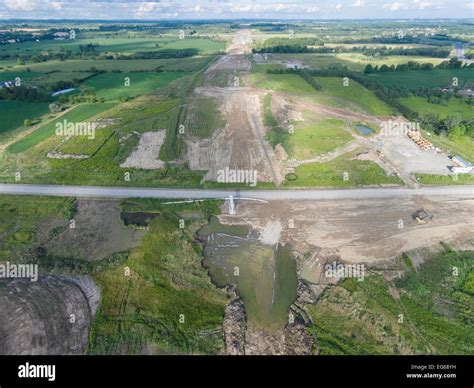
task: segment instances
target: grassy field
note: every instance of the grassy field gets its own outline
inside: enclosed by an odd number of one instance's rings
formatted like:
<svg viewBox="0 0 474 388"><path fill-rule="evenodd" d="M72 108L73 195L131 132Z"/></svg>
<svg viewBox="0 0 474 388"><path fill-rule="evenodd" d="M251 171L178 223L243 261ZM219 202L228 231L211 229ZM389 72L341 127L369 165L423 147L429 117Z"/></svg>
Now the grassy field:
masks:
<svg viewBox="0 0 474 388"><path fill-rule="evenodd" d="M474 84L474 69L445 69L443 70L423 70L415 71L393 72L380 73L368 75L369 78L376 81L382 85L387 87L394 86L404 87L410 89L416 89L422 87L445 87L450 88L452 85L453 77L458 77L460 87Z"/></svg>
<svg viewBox="0 0 474 388"><path fill-rule="evenodd" d="M117 100L121 97L134 97L140 95L146 94L154 90L167 85L183 76L183 73L175 72L165 72L161 73L112 73L100 74L89 79L82 84L81 89L93 92L99 98L103 98L107 100ZM125 78L130 79L130 85L125 87Z"/></svg>
<svg viewBox="0 0 474 388"><path fill-rule="evenodd" d="M317 82L322 86L322 90L316 90L297 74L268 74L264 71L269 67L265 65L254 66L255 71L251 76L252 83L259 88L295 95L308 101L338 108L343 107L358 112L375 115L389 115L393 113L392 109L379 99L371 92L355 81L350 80L348 86L344 86L342 78L336 77L320 77L316 78Z"/></svg>
<svg viewBox="0 0 474 388"><path fill-rule="evenodd" d="M0 125L0 133L8 132L19 127L23 126L25 118L32 120L40 117L49 112L48 103L36 102L12 101L0 101L0 114L2 118Z"/></svg>
<svg viewBox="0 0 474 388"><path fill-rule="evenodd" d="M79 45L86 45L91 44L98 45L97 52L110 52L128 54L146 51L158 51L166 49L176 49L195 48L202 54L204 54L221 51L225 48L225 43L220 41L214 41L207 39L194 38L178 39L178 37L172 38L130 38L112 37L110 38L102 37L86 39L61 40L57 41L50 40L38 42L27 42L5 45L0 48L0 54L15 53L20 50L27 53L36 54L47 51L58 52L63 48L68 49L74 52L79 52Z"/></svg>
<svg viewBox="0 0 474 388"><path fill-rule="evenodd" d="M474 322L474 298L469 288L473 269L473 252L459 252L446 251L431 258L416 271L404 265L406 275L392 283L386 282L382 276L375 274L367 275L362 283L352 279L345 279L339 286L329 288L315 305L307 306L314 323L312 330L315 335L321 354L472 354L474 341L472 326ZM452 276L454 266L459 267L459 276ZM403 314L403 322L399 323L399 314ZM394 298L395 293L400 298Z"/></svg>
<svg viewBox="0 0 474 388"><path fill-rule="evenodd" d="M267 94L263 99L264 119L265 126L271 129L266 134L267 139L274 148L279 143L284 147L290 158L301 160L313 158L318 155L329 152L353 139L349 132L344 128L345 123L341 120L325 117L315 116L309 112L305 112L304 122L294 122L294 130L292 134L285 130L280 128L270 109L271 99L271 94Z"/></svg>
<svg viewBox="0 0 474 388"><path fill-rule="evenodd" d="M343 78L333 77L317 77L316 80L323 88L316 93L315 100L316 102L336 107L343 107L350 110L382 116L392 114L393 110L377 97L370 91L355 81L349 80L348 86L343 86Z"/></svg>
<svg viewBox="0 0 474 388"><path fill-rule="evenodd" d="M295 174L289 174L283 186L290 187L347 187L391 184L399 185L403 183L398 177L392 176L387 176L385 172L374 162L363 160L349 160L346 155L342 155L331 161L324 163L312 163L299 166L295 169ZM346 172L347 179L345 181L344 177Z"/></svg>
<svg viewBox="0 0 474 388"><path fill-rule="evenodd" d="M10 196L0 195L0 262L8 260L12 261L23 258L21 254L28 249L36 242L38 233L41 227L43 221L49 218L56 218L64 220L69 219L73 211L73 200L69 198L62 198L19 196Z"/></svg>
<svg viewBox="0 0 474 388"><path fill-rule="evenodd" d="M128 258L120 267L108 269L92 275L102 289L102 299L99 311L92 326L88 354L137 354L141 353L154 354L214 354L220 352L224 346L222 329L224 310L227 299L224 292L215 288L210 281L207 272L201 265L201 247L195 241L193 232L204 222L208 214L192 204L188 204L185 210L181 205L179 211L189 211L200 216L194 220L187 221L185 229L180 229L177 214L148 200L135 201L129 206L124 207L138 211L144 209L158 211L161 215L153 220L140 248L135 249ZM130 268L131 276L127 277L124 273L124 267Z"/></svg>
<svg viewBox="0 0 474 388"><path fill-rule="evenodd" d="M399 101L414 111L421 115L432 114L443 118L447 116L457 116L463 119L469 119L473 117L474 105L467 105L467 99L453 98L447 101L444 101L440 104L434 104L429 102L426 98L420 97L408 97L406 98L400 98Z"/></svg>
<svg viewBox="0 0 474 388"><path fill-rule="evenodd" d="M73 78L79 78L82 72L87 72L92 66L100 71L120 71L124 72L141 71L152 71L159 68L165 71L195 71L202 67L209 59L209 56L199 56L199 57L172 59L140 59L120 60L90 59L74 59L65 61L53 60L44 62L28 64L27 66L17 66L15 71L9 70L0 73L0 80L10 80L14 76L19 73L21 78L34 78L41 74L52 72L51 74L60 73L71 74ZM27 68L31 70L30 72L26 71Z"/></svg>
<svg viewBox="0 0 474 388"><path fill-rule="evenodd" d="M367 64L371 64L373 66L385 64L390 65L394 65L406 63L409 61L413 61L421 63L432 63L435 65L441 62L442 60L438 58L421 57L413 56L399 56L379 57L377 58L366 56L360 53L321 54L273 54L268 57L273 60L290 61L293 59L297 59L302 61L304 65L308 66L313 69L322 69L334 66L344 66L355 71L363 71Z"/></svg>
<svg viewBox="0 0 474 388"><path fill-rule="evenodd" d="M110 103L96 104L83 104L76 107L71 111L62 116L58 121L53 121L41 127L29 135L9 146L7 150L12 153L21 153L38 144L55 134L56 122L61 122L64 120L75 123L82 122L114 106Z"/></svg>
<svg viewBox="0 0 474 388"><path fill-rule="evenodd" d="M309 159L328 152L347 143L353 139L349 132L344 129L344 122L341 120L324 117L320 120L314 120L310 125L298 123L295 127L294 133L288 136L288 153L290 157L300 160Z"/></svg>

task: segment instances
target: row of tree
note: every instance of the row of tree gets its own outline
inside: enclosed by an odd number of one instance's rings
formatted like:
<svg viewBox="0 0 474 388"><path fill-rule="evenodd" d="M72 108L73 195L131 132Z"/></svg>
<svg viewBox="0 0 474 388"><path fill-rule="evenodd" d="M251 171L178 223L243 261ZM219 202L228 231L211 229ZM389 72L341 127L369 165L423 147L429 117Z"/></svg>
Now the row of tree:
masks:
<svg viewBox="0 0 474 388"><path fill-rule="evenodd" d="M435 66L431 63L421 63L413 61L410 61L406 63L395 65L391 65L383 64L379 66L377 65L374 66L370 64L365 66L364 73L368 74L375 73L394 72L399 71L424 70L445 69L453 69L470 68L474 68L474 64L464 64L463 61L458 60L455 56L448 61L444 61L439 64Z"/></svg>

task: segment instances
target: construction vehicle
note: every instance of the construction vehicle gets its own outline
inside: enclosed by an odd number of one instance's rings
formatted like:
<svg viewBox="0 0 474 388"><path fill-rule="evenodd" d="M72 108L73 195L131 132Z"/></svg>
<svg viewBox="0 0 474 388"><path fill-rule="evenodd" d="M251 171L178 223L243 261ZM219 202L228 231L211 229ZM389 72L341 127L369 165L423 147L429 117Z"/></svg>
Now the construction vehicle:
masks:
<svg viewBox="0 0 474 388"><path fill-rule="evenodd" d="M425 224L433 219L433 215L431 214L430 214L423 209L419 209L412 215L413 219L419 224Z"/></svg>

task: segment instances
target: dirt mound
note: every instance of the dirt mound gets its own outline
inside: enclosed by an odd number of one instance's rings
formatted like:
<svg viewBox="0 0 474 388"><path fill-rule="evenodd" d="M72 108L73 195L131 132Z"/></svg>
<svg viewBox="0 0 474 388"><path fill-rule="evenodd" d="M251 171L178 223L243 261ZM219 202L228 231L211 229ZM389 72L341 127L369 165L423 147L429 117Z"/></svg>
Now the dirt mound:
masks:
<svg viewBox="0 0 474 388"><path fill-rule="evenodd" d="M76 278L46 275L40 276L37 282L32 282L28 279L4 279L0 281L0 354L7 355L56 355L83 354L87 344L90 325L98 304L99 296L99 290L92 280L84 277Z"/></svg>
<svg viewBox="0 0 474 388"><path fill-rule="evenodd" d="M160 151L160 149L164 142L166 134L166 130L162 130L157 132L146 132L141 135L138 147L127 158L119 167L126 168L151 169L157 169L162 168L165 164L164 162L158 159Z"/></svg>

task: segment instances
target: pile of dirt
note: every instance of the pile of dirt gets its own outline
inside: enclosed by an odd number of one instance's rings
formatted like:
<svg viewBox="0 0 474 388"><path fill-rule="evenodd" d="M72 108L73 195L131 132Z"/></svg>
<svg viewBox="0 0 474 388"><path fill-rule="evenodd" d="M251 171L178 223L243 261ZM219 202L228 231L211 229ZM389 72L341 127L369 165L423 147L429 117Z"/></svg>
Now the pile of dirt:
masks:
<svg viewBox="0 0 474 388"><path fill-rule="evenodd" d="M160 149L165 140L166 130L162 130L155 132L146 132L141 134L138 146L119 167L126 168L151 169L161 169L166 164L157 158L159 158Z"/></svg>
<svg viewBox="0 0 474 388"><path fill-rule="evenodd" d="M37 282L32 282L28 279L0 279L0 354L7 355L74 355L83 354L87 344L90 324L96 311L100 297L99 289L90 278L82 277L74 278L70 277L45 275L39 277Z"/></svg>

